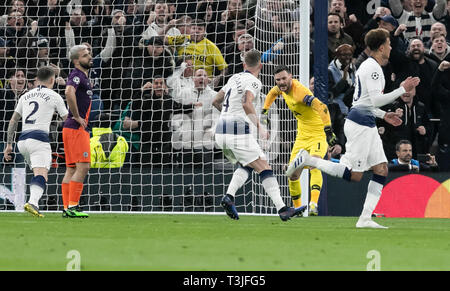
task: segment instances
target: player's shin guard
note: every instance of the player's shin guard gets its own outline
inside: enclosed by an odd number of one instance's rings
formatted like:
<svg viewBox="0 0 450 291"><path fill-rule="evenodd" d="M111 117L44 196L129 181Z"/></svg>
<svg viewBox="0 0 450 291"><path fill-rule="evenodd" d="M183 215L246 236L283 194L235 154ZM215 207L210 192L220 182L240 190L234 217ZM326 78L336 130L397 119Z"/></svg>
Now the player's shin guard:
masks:
<svg viewBox="0 0 450 291"><path fill-rule="evenodd" d="M246 167L238 167L233 174L232 178L229 185L226 193L234 197L238 189L240 189L245 183L250 175L252 171L252 168Z"/></svg>
<svg viewBox="0 0 450 291"><path fill-rule="evenodd" d="M273 175L273 171L271 170L265 170L260 173L259 173L262 185L274 204L277 210L277 211L284 207L285 205L281 197L280 190L280 188L277 180Z"/></svg>
<svg viewBox="0 0 450 291"><path fill-rule="evenodd" d="M40 175L36 176L35 176L31 179L30 186L30 194L29 203L34 205L34 206L38 207L40 198L41 198L46 188L46 181L44 177Z"/></svg>
<svg viewBox="0 0 450 291"><path fill-rule="evenodd" d="M291 198L292 198L293 204L294 207L297 208L301 206L301 188L300 179L294 180L289 180L291 179L288 180L289 186L289 190Z"/></svg>
<svg viewBox="0 0 450 291"><path fill-rule="evenodd" d="M360 218L369 219L370 219L372 214L376 207L381 196L382 191L384 184L386 180L386 177L375 174L373 174L373 176L368 185L368 191Z"/></svg>

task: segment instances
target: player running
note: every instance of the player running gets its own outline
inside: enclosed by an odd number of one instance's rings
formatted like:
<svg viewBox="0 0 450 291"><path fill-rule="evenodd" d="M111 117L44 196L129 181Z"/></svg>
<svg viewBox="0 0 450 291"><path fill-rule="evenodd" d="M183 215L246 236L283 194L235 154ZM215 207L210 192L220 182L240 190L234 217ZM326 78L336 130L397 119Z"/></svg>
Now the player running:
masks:
<svg viewBox="0 0 450 291"><path fill-rule="evenodd" d="M63 138L66 166L66 171L62 183L62 192L64 208L63 217L78 218L85 218L89 215L79 210L78 204L82 193L84 180L90 168L91 157L90 148L90 135L86 128L88 122L91 105L92 88L91 83L88 77L88 72L92 65L92 57L90 52L85 45L76 45L70 49L70 58L75 67L70 74L67 81L65 93L69 110L69 115L64 124L63 131Z"/></svg>
<svg viewBox="0 0 450 291"><path fill-rule="evenodd" d="M274 69L274 76L276 85L269 92L266 97L263 107L263 117L267 115L271 105L279 95L282 95L287 105L297 120L297 133L295 142L292 149L289 162L292 163L300 149L305 149L313 156L320 158L324 158L328 150L328 146L333 147L336 143L336 138L332 130L330 116L327 106L318 99L314 97L312 92L297 80L292 78L291 72L287 66L281 65ZM310 170L310 189L311 197L309 205L309 215L318 215L318 202L323 182L322 172L318 169L314 168ZM301 169L299 169L289 176L289 190L293 203L296 208L301 206L301 190L300 179Z"/></svg>
<svg viewBox="0 0 450 291"><path fill-rule="evenodd" d="M34 175L30 183L30 197L28 201L24 206L25 210L35 216L40 217L44 216L39 210L39 201L46 189L46 184L48 180L48 172L50 168L52 159L49 135L50 124L53 118L55 111L65 120L69 113L61 96L52 90L55 80L55 71L50 67L40 67L37 73L37 87L21 96L18 102L9 124L7 135L7 145L4 151L4 157L7 162L11 160L12 147L19 120L22 119L22 130L17 145L20 152L28 165L32 170Z"/></svg>
<svg viewBox="0 0 450 291"><path fill-rule="evenodd" d="M381 66L387 64L391 49L389 32L384 29L375 29L368 32L365 38L366 45L370 51L369 58L362 63L356 73L356 84L352 106L345 121L344 130L347 139L346 146L346 152L341 158L339 163L335 163L310 156L306 150L300 150L293 163L287 169L286 174L289 178L294 172L306 166L316 167L330 175L350 181L360 181L365 171L372 169L373 174L368 186L368 190L362 212L356 224L356 228L388 228L378 224L372 220L371 215L379 201L388 172L387 161L380 136L379 136L375 121L376 117L382 118L387 122L395 126L401 125L402 120L393 112L385 112L379 108L394 101L403 94L410 91L419 84L420 79L416 77L408 77L399 88L387 94L383 94L385 80Z"/></svg>
<svg viewBox="0 0 450 291"><path fill-rule="evenodd" d="M215 135L215 140L218 146L223 150L224 154L230 162L240 164L234 173L225 195L222 199L221 204L230 218L239 220L234 201L237 190L243 186L253 169L259 174L263 187L273 202L281 219L286 222L293 216L301 214L305 208L294 209L286 206L281 197L279 185L265 156L258 143L251 133L256 129L262 139L268 139L268 134L259 121L256 115L254 103L259 97L262 85L258 77L262 67L261 60L261 54L256 50L251 50L244 56L244 67L245 71L232 76L227 83L217 94L212 104L221 112L217 125Z"/></svg>

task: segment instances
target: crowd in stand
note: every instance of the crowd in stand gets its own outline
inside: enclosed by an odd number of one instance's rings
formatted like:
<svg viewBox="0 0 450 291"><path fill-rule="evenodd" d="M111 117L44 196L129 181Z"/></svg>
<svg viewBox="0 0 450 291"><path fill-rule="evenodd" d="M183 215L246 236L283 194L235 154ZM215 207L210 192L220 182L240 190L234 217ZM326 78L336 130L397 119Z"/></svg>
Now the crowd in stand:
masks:
<svg viewBox="0 0 450 291"><path fill-rule="evenodd" d="M246 51L257 47L262 53L262 60L267 65L286 64L296 66L288 56L300 53L299 32L299 0L267 0L260 2L259 20L271 27L258 30L256 23L257 0L205 0L201 1L153 0L9 0L0 10L0 60L0 131L5 133L16 102L19 96L34 86L35 74L39 66L48 65L55 67L58 78L54 89L63 96L66 78L71 69L68 52L73 45L84 44L88 46L94 59L89 75L94 88L90 122L93 127L97 121L107 119L116 133L126 137L130 144L129 163L165 164L173 162L173 152L214 153L213 127L219 112L211 106L211 100L232 74L243 71L242 58ZM395 128L379 120L378 125L389 161L396 158L396 144L403 139L411 142L413 159L422 154L435 156L441 170L450 170L450 54L450 0L329 0L328 28L329 84L328 103L340 144L331 155L336 158L345 151L345 137L342 133L343 121L351 105L355 84L355 73L362 61L369 57L364 44L364 36L372 28L382 27L390 31L392 49L390 61L383 69L386 81L385 93L394 89L408 76L418 76L421 80L420 85L383 109L402 113L403 124ZM314 29L311 24L311 74L313 73ZM314 1L310 0L312 25L314 22Z"/></svg>

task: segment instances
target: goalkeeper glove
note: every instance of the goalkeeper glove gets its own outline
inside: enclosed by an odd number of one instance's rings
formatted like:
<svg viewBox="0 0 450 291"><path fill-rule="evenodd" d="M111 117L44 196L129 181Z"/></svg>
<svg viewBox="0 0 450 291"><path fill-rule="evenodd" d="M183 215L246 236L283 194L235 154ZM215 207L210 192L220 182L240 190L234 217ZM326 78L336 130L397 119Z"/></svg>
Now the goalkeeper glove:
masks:
<svg viewBox="0 0 450 291"><path fill-rule="evenodd" d="M268 115L269 111L268 109L262 109L261 116L261 123L266 126L269 124L269 119Z"/></svg>
<svg viewBox="0 0 450 291"><path fill-rule="evenodd" d="M324 129L326 135L326 139L328 144L331 148L333 146L337 143L337 139L331 127L332 126L325 126Z"/></svg>

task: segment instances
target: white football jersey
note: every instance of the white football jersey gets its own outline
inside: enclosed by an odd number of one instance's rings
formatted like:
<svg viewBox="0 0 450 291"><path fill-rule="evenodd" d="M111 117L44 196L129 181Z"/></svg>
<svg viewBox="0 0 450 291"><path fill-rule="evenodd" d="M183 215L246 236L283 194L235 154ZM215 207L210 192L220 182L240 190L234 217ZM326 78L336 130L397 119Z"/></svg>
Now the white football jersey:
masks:
<svg viewBox="0 0 450 291"><path fill-rule="evenodd" d="M21 96L16 107L15 111L22 116L22 132L37 130L43 131L49 134L49 129L55 110L61 117L69 114L63 99L59 94L52 90L42 86L39 86Z"/></svg>
<svg viewBox="0 0 450 291"><path fill-rule="evenodd" d="M375 59L370 57L363 62L362 62L356 73L356 80L355 91L353 96L353 100L352 107L363 109L367 109L368 111L372 111L377 108L375 108L372 102L372 98L376 98L377 96L382 95L384 90L385 82L384 74L381 67Z"/></svg>
<svg viewBox="0 0 450 291"><path fill-rule="evenodd" d="M222 105L221 118L227 120L244 121L250 123L249 119L243 108L243 99L245 95L246 91L250 91L255 97L253 101L255 108L257 107L257 102L259 102L262 85L261 81L252 74L248 72L242 72L233 75L228 81L226 85L221 89L225 93L224 100Z"/></svg>

